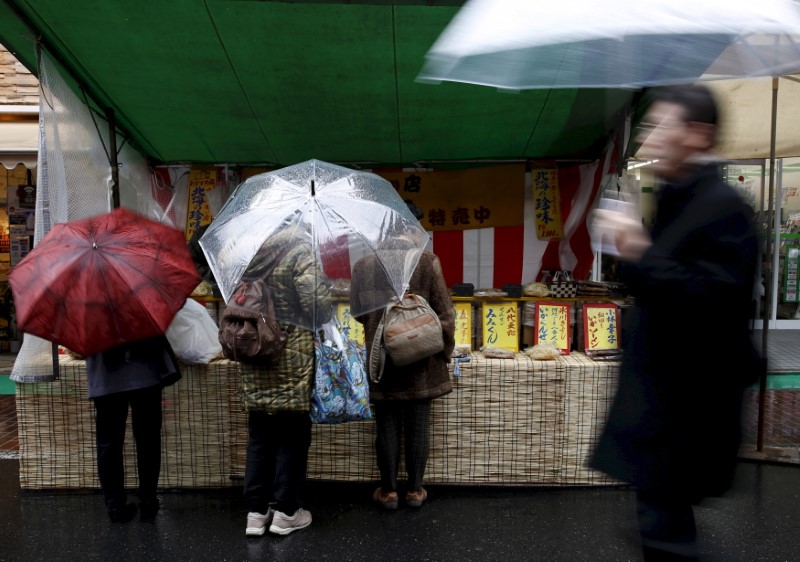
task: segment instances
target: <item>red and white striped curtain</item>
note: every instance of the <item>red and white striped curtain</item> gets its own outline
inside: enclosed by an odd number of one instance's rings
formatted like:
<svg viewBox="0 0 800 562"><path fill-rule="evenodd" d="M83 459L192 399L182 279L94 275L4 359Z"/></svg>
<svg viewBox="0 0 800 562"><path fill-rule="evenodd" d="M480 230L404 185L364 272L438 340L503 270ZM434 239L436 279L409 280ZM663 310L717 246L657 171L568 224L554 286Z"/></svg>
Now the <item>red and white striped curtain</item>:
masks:
<svg viewBox="0 0 800 562"><path fill-rule="evenodd" d="M614 151L612 144L600 160L587 164L560 168L558 174L561 197L561 209L564 237L558 240L540 240L536 237L533 195L530 172L525 174L524 225L517 226L451 231L437 231L432 233L432 250L440 259L448 286L458 283L471 283L477 288L499 288L506 284L521 284L537 281L542 270L571 270L575 279L588 279L592 267L593 257L587 225L587 218L604 183L613 180L616 174L613 163Z"/></svg>

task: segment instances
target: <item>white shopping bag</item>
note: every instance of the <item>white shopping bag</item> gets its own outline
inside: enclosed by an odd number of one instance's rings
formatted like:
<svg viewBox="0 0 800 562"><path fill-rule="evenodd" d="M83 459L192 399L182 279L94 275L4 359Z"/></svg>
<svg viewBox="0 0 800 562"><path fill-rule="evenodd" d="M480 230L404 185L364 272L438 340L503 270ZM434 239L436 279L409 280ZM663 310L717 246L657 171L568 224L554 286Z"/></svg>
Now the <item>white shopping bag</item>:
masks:
<svg viewBox="0 0 800 562"><path fill-rule="evenodd" d="M207 364L213 359L222 353L222 348L218 338L218 327L204 306L193 299L189 298L175 316L166 332L166 336L175 354L182 362L190 364Z"/></svg>

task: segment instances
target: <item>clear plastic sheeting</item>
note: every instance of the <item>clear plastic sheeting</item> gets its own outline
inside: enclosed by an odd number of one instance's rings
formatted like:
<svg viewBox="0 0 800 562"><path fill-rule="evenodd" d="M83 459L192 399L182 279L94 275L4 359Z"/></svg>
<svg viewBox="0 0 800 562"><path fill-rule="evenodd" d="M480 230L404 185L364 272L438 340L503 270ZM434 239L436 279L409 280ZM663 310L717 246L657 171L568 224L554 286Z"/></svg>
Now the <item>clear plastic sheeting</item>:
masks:
<svg viewBox="0 0 800 562"><path fill-rule="evenodd" d="M787 74L800 71L800 12L797 3L791 0L657 0L641 1L619 0L569 0L562 2L533 2L529 0L471 0L461 9L426 55L427 61L419 77L423 81L454 81L512 89L603 87L642 87L695 82L703 75L702 80Z"/></svg>
<svg viewBox="0 0 800 562"><path fill-rule="evenodd" d="M55 65L43 50L39 63L40 97L39 130L39 148L37 170L37 197L35 211L34 246L40 241L53 225L108 212L111 206L110 194L111 170L104 145L108 147L108 123L98 116L91 114L89 108L77 97L58 73ZM54 379L52 343L25 333L22 346L15 362L11 377L15 382L46 382ZM139 185L147 175L146 162L137 152L118 138L117 146L121 148L118 160L120 164L120 182L124 191L120 196L124 201L127 190L151 190L149 177L143 186ZM141 207L140 197L133 195L126 199Z"/></svg>
<svg viewBox="0 0 800 562"><path fill-rule="evenodd" d="M402 295L422 252L429 241L429 236L390 183L375 174L357 171L317 160L310 160L290 167L251 177L237 187L199 241L226 303L262 245L276 255L284 247L306 242L313 248L316 270L325 277L320 281L332 284L337 280L349 280L358 261L369 255L376 255L388 283L381 283L369 300L373 311ZM289 318L278 318L311 329L317 328L297 322L297 318L316 317L303 310L291 310ZM290 298L273 293L275 299L291 302ZM371 310L351 310L356 317Z"/></svg>

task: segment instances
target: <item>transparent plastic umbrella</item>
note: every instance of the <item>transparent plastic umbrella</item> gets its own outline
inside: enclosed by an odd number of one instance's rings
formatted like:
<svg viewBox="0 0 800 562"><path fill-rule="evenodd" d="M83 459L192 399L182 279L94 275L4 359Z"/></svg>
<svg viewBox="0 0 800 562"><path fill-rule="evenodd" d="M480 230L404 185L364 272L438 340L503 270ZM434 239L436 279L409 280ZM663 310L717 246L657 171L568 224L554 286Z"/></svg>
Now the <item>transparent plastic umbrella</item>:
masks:
<svg viewBox="0 0 800 562"><path fill-rule="evenodd" d="M312 251L314 275L322 276L319 282L331 285L350 279L353 268L359 260L369 255L376 255L387 281L371 298L369 310L350 310L355 317L384 306L400 296L407 287L412 272L430 237L391 184L379 176L316 160L309 161L251 177L237 187L199 241L225 301L229 299L237 284L248 271L258 270L256 256L277 256L284 248L308 244ZM303 300L280 294L290 288L271 287L275 299L288 305L288 310L276 310L277 319L313 330L328 320L295 308L309 306Z"/></svg>
<svg viewBox="0 0 800 562"><path fill-rule="evenodd" d="M695 82L701 80L787 74L800 71L800 7L792 0L603 0L532 1L528 0L471 0L463 6L426 55L426 63L419 77L423 81L454 81L512 89L607 87L634 88Z"/></svg>

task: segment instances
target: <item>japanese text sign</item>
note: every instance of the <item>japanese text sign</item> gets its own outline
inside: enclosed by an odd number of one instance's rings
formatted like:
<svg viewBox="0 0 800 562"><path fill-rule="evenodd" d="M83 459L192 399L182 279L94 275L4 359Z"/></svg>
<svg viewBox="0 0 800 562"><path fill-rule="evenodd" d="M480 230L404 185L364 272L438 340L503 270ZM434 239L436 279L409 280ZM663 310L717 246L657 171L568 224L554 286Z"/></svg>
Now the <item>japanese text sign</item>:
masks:
<svg viewBox="0 0 800 562"><path fill-rule="evenodd" d="M535 344L549 343L560 349L563 355L568 355L571 347L571 331L570 327L571 305L567 303L560 303L541 301L535 304Z"/></svg>
<svg viewBox="0 0 800 562"><path fill-rule="evenodd" d="M536 233L538 240L550 240L563 238L563 229L561 216L560 193L558 178L558 169L535 169L531 170Z"/></svg>
<svg viewBox="0 0 800 562"><path fill-rule="evenodd" d="M341 330L343 338L355 341L361 345L365 345L365 337L363 325L354 318L351 313L350 305L345 303L339 303L337 306L337 317L341 326Z"/></svg>
<svg viewBox="0 0 800 562"><path fill-rule="evenodd" d="M454 303L455 315L455 344L458 346L467 346L472 347L472 303Z"/></svg>
<svg viewBox="0 0 800 562"><path fill-rule="evenodd" d="M585 351L610 350L619 349L619 318L617 305L610 303L606 304L583 304L584 343Z"/></svg>
<svg viewBox="0 0 800 562"><path fill-rule="evenodd" d="M216 186L217 171L213 170L192 169L189 174L188 187L188 195L187 214L185 234L187 240L191 239L192 235L201 227L211 223L212 219L212 213L208 201L207 192L213 190Z"/></svg>
<svg viewBox="0 0 800 562"><path fill-rule="evenodd" d="M518 351L519 347L519 323L518 306L516 302L484 302L482 306L482 329L484 346L503 348Z"/></svg>
<svg viewBox="0 0 800 562"><path fill-rule="evenodd" d="M390 182L405 201L410 202L422 212L421 225L428 231L447 231L522 225L524 221L523 211L521 203L524 199L525 172L523 163L461 170L401 171L387 170L374 170L374 172Z"/></svg>

